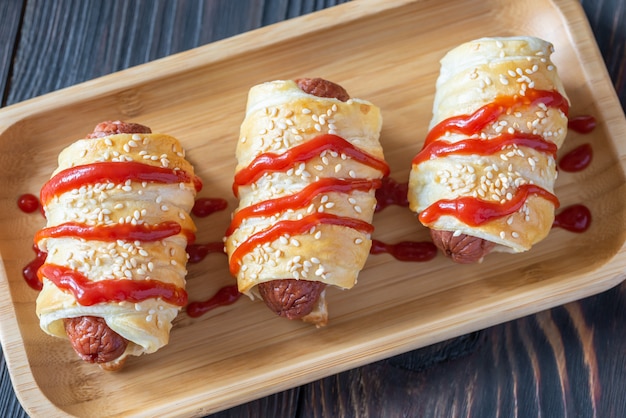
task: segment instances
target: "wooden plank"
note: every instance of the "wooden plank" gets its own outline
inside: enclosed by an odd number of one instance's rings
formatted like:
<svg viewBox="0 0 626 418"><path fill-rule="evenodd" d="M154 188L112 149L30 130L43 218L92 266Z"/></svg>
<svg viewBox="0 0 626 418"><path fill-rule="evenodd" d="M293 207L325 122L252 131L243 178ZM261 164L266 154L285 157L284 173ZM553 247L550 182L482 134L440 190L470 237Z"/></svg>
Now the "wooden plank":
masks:
<svg viewBox="0 0 626 418"><path fill-rule="evenodd" d="M15 50L16 50L20 32L21 15L24 7L24 0L7 0L0 2L0 86L1 98L0 106L5 105L5 98L7 94L7 87L12 70L12 66Z"/></svg>

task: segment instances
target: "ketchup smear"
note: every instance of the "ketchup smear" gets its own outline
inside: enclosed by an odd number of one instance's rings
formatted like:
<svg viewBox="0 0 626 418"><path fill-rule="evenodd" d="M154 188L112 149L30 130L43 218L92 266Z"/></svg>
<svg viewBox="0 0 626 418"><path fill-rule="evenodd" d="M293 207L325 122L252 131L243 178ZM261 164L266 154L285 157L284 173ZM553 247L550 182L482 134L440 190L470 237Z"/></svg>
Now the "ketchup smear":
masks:
<svg viewBox="0 0 626 418"><path fill-rule="evenodd" d="M389 177L384 177L382 180L382 185L376 192L377 206L376 204L375 212L379 212L388 206L392 205L396 205L404 207L408 207L409 204L407 194L408 196L408 182L401 183Z"/></svg>
<svg viewBox="0 0 626 418"><path fill-rule="evenodd" d="M224 243L220 241L221 242L211 242L203 244L191 244L187 246L186 250L189 255L188 263L195 264L202 262L209 254L220 253L226 255L224 248Z"/></svg>
<svg viewBox="0 0 626 418"><path fill-rule="evenodd" d="M237 285L223 286L212 298L205 301L197 301L191 302L186 306L186 311L189 316L195 318L200 316L215 308L232 304L236 302L241 297L241 293L239 293Z"/></svg>
<svg viewBox="0 0 626 418"><path fill-rule="evenodd" d="M41 250L34 244L32 248L36 255L35 259L28 263L26 267L23 268L22 273L25 280L28 285L35 290L40 291L43 286L42 282L38 279L37 273L39 269L46 261L47 253Z"/></svg>
<svg viewBox="0 0 626 418"><path fill-rule="evenodd" d="M437 255L437 247L431 242L423 242L405 241L394 244L389 244L373 239L370 251L371 254L378 254L387 253L391 255L399 261L424 262L431 260Z"/></svg>
<svg viewBox="0 0 626 418"><path fill-rule="evenodd" d="M192 214L198 217L206 217L216 212L226 209L228 204L226 200L221 198L211 198L206 197L204 198L197 198L191 211Z"/></svg>

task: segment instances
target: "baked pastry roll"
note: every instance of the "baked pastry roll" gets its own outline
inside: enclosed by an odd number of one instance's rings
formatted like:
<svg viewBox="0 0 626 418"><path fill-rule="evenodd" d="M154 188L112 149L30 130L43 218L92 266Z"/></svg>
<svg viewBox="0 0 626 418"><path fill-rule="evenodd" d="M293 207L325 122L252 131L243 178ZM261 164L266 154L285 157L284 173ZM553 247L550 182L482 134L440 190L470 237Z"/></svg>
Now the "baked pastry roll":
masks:
<svg viewBox="0 0 626 418"><path fill-rule="evenodd" d="M506 38L484 38L466 43L450 51L441 61L441 70L437 83L430 129L422 149L413 160L410 176L408 198L412 210L418 213L420 222L429 228L435 244L456 261L464 264L479 261L490 251L523 252L547 236L553 223L555 210L559 204L553 190L557 173L555 157L566 136L569 102L554 65L550 59L554 47L548 42L534 37L510 37Z"/></svg>
<svg viewBox="0 0 626 418"><path fill-rule="evenodd" d="M264 83L251 88L236 150L237 162L234 191L240 200L227 233L226 244L231 272L237 279L239 291L252 298L261 297L271 309L281 316L311 322L321 326L328 322L324 288L329 285L345 289L353 287L369 253L373 228L371 223L376 202L375 193L388 169L379 140L382 118L379 109L368 101L351 98L341 86L322 79L299 79Z"/></svg>
<svg viewBox="0 0 626 418"><path fill-rule="evenodd" d="M151 133L149 127L121 122L103 122L86 138L78 140L63 150L58 157L58 167L39 193L48 224L35 235L35 244L48 255L38 274L43 286L35 305L41 328L48 334L69 339L77 352L84 360L100 364L103 369L112 370L119 368L127 356L154 352L168 343L172 321L187 301L185 282L187 256L186 244L194 239L195 226L189 214L201 185L178 140L168 135Z"/></svg>

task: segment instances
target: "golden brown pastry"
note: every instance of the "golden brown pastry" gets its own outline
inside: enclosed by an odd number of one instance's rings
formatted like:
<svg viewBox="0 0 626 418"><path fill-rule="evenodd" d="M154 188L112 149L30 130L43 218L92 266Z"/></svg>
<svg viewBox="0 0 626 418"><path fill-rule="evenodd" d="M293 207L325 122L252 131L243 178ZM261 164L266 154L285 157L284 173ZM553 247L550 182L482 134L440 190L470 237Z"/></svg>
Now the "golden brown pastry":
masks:
<svg viewBox="0 0 626 418"><path fill-rule="evenodd" d="M341 86L323 79L299 79L267 82L253 87L249 92L247 109L236 151L238 161L234 190L240 201L227 235L226 246L232 274L237 276L239 291L251 297L261 297L271 309L281 316L293 319L302 319L320 326L328 322L324 288L329 285L349 290L354 285L368 255L371 244L372 218L376 202L374 194L388 170L379 140L382 118L379 109L367 101L351 98Z"/></svg>
<svg viewBox="0 0 626 418"><path fill-rule="evenodd" d="M554 184L557 175L555 157L566 136L569 102L550 56L554 50L552 44L534 37L510 37L506 38L484 38L463 44L449 52L441 61L441 71L437 83L430 130L421 151L413 161L410 177L408 197L411 209L419 214L419 221L430 229L435 244L455 261L466 264L479 261L490 251L522 252L546 237L551 228L558 200L554 194Z"/></svg>
<svg viewBox="0 0 626 418"><path fill-rule="evenodd" d="M35 305L41 328L50 335L69 339L77 353L86 361L98 363L103 369L114 370L120 367L127 356L154 352L168 343L172 320L186 303L185 280L187 256L185 249L189 240L194 240L195 226L189 215L197 190L201 185L179 142L171 136L151 133L148 127L116 121L100 123L92 134L73 143L61 152L58 159L59 165L41 191L41 199L48 225L37 233L34 243L48 255L38 274L43 286Z"/></svg>

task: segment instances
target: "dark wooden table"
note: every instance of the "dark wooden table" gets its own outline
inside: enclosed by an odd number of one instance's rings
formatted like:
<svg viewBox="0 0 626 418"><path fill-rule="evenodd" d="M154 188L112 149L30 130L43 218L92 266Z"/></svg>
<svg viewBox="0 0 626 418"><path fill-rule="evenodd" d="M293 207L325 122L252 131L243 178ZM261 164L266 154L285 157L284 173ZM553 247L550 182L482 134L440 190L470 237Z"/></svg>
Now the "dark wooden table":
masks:
<svg viewBox="0 0 626 418"><path fill-rule="evenodd" d="M626 283L602 294L358 368L218 413L214 417L362 417L471 416L626 417ZM339 4L343 0L145 0L137 1L115 0L0 0L0 84L3 107L110 73L263 26ZM622 106L626 108L626 0L583 0L582 4L590 22ZM0 357L0 417L27 417L16 398L5 363Z"/></svg>

